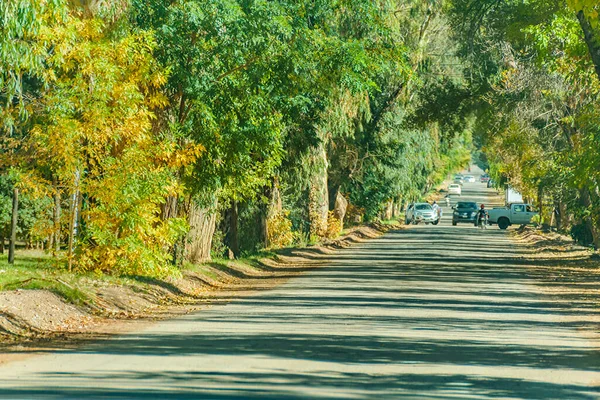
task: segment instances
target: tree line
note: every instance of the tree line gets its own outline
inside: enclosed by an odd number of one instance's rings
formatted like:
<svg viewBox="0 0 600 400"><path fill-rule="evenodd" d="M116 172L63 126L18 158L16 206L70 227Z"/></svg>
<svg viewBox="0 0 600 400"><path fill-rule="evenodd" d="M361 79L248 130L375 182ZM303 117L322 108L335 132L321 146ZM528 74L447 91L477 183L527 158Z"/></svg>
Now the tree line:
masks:
<svg viewBox="0 0 600 400"><path fill-rule="evenodd" d="M45 248L74 270L155 276L175 275L183 262L198 263L210 258L310 242L338 235L346 224L391 217L406 200L420 197L441 181L447 173L468 164L475 127L465 67L447 3L440 1L304 0L133 0L125 1L73 0L13 0L0 3L0 130L0 248L13 231L31 245ZM16 229L11 230L14 199L19 199Z"/></svg>
<svg viewBox="0 0 600 400"><path fill-rule="evenodd" d="M483 161L498 182L511 184L536 203L542 214L541 223L569 232L582 243L600 247L600 6L596 0L535 0L526 2L509 0L454 0L449 10L449 17L462 44L460 54L470 73L468 85L470 96L468 102L476 119L474 137L477 146L483 150Z"/></svg>

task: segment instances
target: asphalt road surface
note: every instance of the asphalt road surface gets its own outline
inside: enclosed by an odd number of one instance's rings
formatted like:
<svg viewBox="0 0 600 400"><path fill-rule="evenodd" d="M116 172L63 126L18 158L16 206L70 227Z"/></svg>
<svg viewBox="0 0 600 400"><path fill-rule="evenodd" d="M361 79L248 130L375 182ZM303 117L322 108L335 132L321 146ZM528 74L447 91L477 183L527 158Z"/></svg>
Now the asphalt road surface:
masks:
<svg viewBox="0 0 600 400"><path fill-rule="evenodd" d="M279 287L174 320L157 323L143 331L124 335L78 349L39 355L0 367L0 398L35 399L301 399L596 399L600 398L600 348L598 339L597 285L592 298L575 294L548 295L539 289L537 276L526 267L508 233L494 227L482 232L469 225L450 226L449 209L440 226L415 226L340 252L326 265ZM465 184L463 199L485 200L485 184Z"/></svg>

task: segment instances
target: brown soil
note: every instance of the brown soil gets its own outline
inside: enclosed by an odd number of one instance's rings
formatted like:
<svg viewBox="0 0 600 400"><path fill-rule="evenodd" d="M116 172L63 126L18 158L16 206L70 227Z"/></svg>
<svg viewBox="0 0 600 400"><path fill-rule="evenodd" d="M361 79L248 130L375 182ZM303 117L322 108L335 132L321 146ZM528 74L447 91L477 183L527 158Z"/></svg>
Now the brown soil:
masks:
<svg viewBox="0 0 600 400"><path fill-rule="evenodd" d="M164 281L150 280L142 287L109 285L105 283L93 282L95 289L89 294L94 300L84 306L76 306L65 301L60 297L46 290L15 290L0 293L0 342L2 347L11 350L12 355L5 354L0 357L0 364L16 357L14 351L21 349L42 348L48 345L69 347L94 338L140 329L147 323L201 310L211 304L226 302L238 297L279 285L291 278L318 266L337 249L348 247L356 243L379 236L388 230L399 226L372 225L355 228L338 239L329 241L319 246L278 250L273 258L263 258L251 266L238 261L232 261L225 264L209 263L205 266L208 273L185 272L181 278Z"/></svg>
<svg viewBox="0 0 600 400"><path fill-rule="evenodd" d="M550 260L554 259L561 262L572 260L582 261L594 258L592 251L588 248L578 245L572 238L553 231L544 231L527 226L522 226L515 234L515 240L526 249L527 258L533 260Z"/></svg>
<svg viewBox="0 0 600 400"><path fill-rule="evenodd" d="M538 286L541 291L549 295L563 296L567 295L575 299L584 299L600 306L600 300L598 296L598 282L600 278L600 258L598 252L594 253L591 249L578 245L569 237L553 232L545 232L529 227L524 227L515 233L514 238L518 244L529 271L537 277ZM598 340L598 333L585 332L593 336L594 340ZM600 323L600 317L596 317Z"/></svg>

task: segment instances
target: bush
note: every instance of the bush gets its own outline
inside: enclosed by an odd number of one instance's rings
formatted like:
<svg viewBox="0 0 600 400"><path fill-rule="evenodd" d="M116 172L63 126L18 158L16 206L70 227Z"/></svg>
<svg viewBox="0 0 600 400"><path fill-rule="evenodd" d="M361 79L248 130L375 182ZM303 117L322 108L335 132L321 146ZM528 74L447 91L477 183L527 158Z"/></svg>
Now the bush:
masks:
<svg viewBox="0 0 600 400"><path fill-rule="evenodd" d="M274 248L281 248L290 246L294 243L295 237L292 227L292 223L289 217L289 211L282 211L275 214L268 218L267 223L268 228L267 231L269 247Z"/></svg>
<svg viewBox="0 0 600 400"><path fill-rule="evenodd" d="M572 226L570 232L571 237L578 243L584 245L589 245L593 243L593 237L591 233L587 227L585 223L580 223Z"/></svg>
<svg viewBox="0 0 600 400"><path fill-rule="evenodd" d="M336 218L333 211L330 211L328 217L328 224L327 229L325 233L325 237L331 239L338 237L341 233L343 228L343 222Z"/></svg>

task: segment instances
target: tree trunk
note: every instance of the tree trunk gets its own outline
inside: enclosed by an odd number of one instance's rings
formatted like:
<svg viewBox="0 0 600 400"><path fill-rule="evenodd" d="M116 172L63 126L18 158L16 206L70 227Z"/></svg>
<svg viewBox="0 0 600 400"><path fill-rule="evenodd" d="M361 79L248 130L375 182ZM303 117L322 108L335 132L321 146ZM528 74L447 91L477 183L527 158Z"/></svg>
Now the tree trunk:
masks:
<svg viewBox="0 0 600 400"><path fill-rule="evenodd" d="M18 217L18 213L19 197L18 188L14 188L13 193L13 205L12 210L11 229L9 250L8 259L8 264L14 264L15 253L16 241L16 237Z"/></svg>
<svg viewBox="0 0 600 400"><path fill-rule="evenodd" d="M273 177L272 186L265 191L265 195L269 200L266 206L266 210L261 213L261 217L263 220L261 223L261 231L264 236L263 239L264 246L268 248L273 244L268 239L273 236L271 234L271 229L274 229L269 224L269 220L283 212L283 207L281 194L279 186L279 176Z"/></svg>
<svg viewBox="0 0 600 400"><path fill-rule="evenodd" d="M570 223L570 219L568 213L567 205L563 202L559 202L558 207L558 213L557 218L558 228L559 230L563 230Z"/></svg>
<svg viewBox="0 0 600 400"><path fill-rule="evenodd" d="M162 206L161 215L162 219L165 220L178 217L178 206L179 200L177 196L170 196L166 198L165 202Z"/></svg>
<svg viewBox="0 0 600 400"><path fill-rule="evenodd" d="M399 197L395 199L395 204L394 209L393 218L396 218L400 216L403 210L403 200Z"/></svg>
<svg viewBox="0 0 600 400"><path fill-rule="evenodd" d="M328 224L327 226L329 207L328 184L328 174L327 176L328 163L325 144L321 143L313 155L312 160L313 174L311 178L309 198L309 209L310 231L311 235L322 237L326 235Z"/></svg>
<svg viewBox="0 0 600 400"><path fill-rule="evenodd" d="M347 210L348 204L348 202L340 192L338 191L337 193L334 210L333 211L334 217L340 221L341 225L342 229L344 225L344 221Z"/></svg>
<svg viewBox="0 0 600 400"><path fill-rule="evenodd" d="M386 203L384 213L384 220L388 221L392 219L393 218L393 214L394 204L393 200L394 199L390 200Z"/></svg>
<svg viewBox="0 0 600 400"><path fill-rule="evenodd" d="M560 201L559 201L555 203L554 209L552 213L553 214L554 226L555 226L557 231L561 231L562 230L563 222L563 210L562 205Z"/></svg>
<svg viewBox="0 0 600 400"><path fill-rule="evenodd" d="M4 248L5 241L4 232L4 228L2 227L0 227L0 254L4 254L5 249Z"/></svg>
<svg viewBox="0 0 600 400"><path fill-rule="evenodd" d="M268 247L270 243L269 242L269 231L268 222L270 214L271 205L274 188L273 187L265 186L262 193L264 197L263 201L259 200L258 212L256 217L257 219L259 242L262 247Z"/></svg>
<svg viewBox="0 0 600 400"><path fill-rule="evenodd" d="M584 10L580 10L577 14L577 17L579 21L584 34L585 41L587 45L591 58L594 64L596 73L600 80L600 33L599 29L594 27L589 19L585 14Z"/></svg>
<svg viewBox="0 0 600 400"><path fill-rule="evenodd" d="M544 213L543 215L544 210L544 206L543 199L544 189L541 183L538 187L537 200L537 209L538 207L539 216L543 219Z"/></svg>
<svg viewBox="0 0 600 400"><path fill-rule="evenodd" d="M203 207L194 200L190 200L190 204L188 214L188 221L190 228L186 238L185 251L185 257L186 261L195 264L210 260L211 254L212 241L216 226L217 209L217 201L215 197L214 204L210 207Z"/></svg>
<svg viewBox="0 0 600 400"><path fill-rule="evenodd" d="M593 244L597 249L600 245L600 237L599 233L594 224L592 218L588 216L583 221L585 225L593 240ZM580 199L581 205L587 208L591 207L593 203L591 197L589 189L586 187L580 190Z"/></svg>
<svg viewBox="0 0 600 400"><path fill-rule="evenodd" d="M73 264L74 252L75 238L77 234L77 224L79 211L80 201L80 194L78 186L79 186L78 181L77 183L75 192L72 196L72 201L69 218L69 225L68 246L67 250L68 268L69 271L72 271Z"/></svg>
<svg viewBox="0 0 600 400"><path fill-rule="evenodd" d="M336 204L339 192L340 186L339 184L332 184L331 180L332 179L328 178L329 182L327 183L330 185L328 189L329 205L329 210L334 212Z"/></svg>
<svg viewBox="0 0 600 400"><path fill-rule="evenodd" d="M61 199L60 192L57 187L54 196L54 203L53 222L54 224L52 236L53 250L53 256L57 257L57 253L60 251L61 231L60 221L61 215Z"/></svg>
<svg viewBox="0 0 600 400"><path fill-rule="evenodd" d="M228 246L230 250L231 254L230 258L236 258L240 255L239 236L238 223L239 218L238 211L238 203L234 199L230 208L229 213L229 228L227 237L228 241Z"/></svg>

